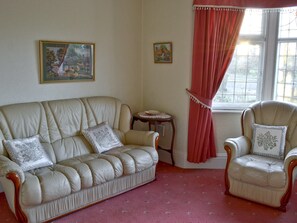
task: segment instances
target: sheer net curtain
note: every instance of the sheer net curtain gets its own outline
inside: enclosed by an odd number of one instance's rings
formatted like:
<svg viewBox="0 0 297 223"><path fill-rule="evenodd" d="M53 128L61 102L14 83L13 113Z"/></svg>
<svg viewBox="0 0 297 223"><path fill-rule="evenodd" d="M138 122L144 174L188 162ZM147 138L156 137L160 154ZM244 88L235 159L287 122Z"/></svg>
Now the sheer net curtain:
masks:
<svg viewBox="0 0 297 223"><path fill-rule="evenodd" d="M213 99L221 83L232 57L236 44L244 14L245 8L277 8L295 6L297 5L296 0L265 0L267 1L251 0L194 0L193 4L195 12L193 48L191 88L187 91L191 99L190 104L188 130L188 152L187 161L195 163L204 162L210 158L216 157L216 148L215 143L211 108Z"/></svg>

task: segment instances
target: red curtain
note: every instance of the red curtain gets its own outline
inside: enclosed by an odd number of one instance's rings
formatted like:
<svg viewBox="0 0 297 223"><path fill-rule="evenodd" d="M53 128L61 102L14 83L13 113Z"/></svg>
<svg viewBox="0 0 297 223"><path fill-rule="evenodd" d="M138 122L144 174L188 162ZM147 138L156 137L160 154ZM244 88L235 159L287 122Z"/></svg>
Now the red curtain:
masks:
<svg viewBox="0 0 297 223"><path fill-rule="evenodd" d="M191 97L189 114L188 137L188 161L196 163L203 162L212 157L216 157L216 150L214 136L211 107L212 101L219 87L230 62L233 54L244 14L244 10L240 10L196 9L195 15L194 30L193 58L192 65L192 78L191 89L188 91Z"/></svg>

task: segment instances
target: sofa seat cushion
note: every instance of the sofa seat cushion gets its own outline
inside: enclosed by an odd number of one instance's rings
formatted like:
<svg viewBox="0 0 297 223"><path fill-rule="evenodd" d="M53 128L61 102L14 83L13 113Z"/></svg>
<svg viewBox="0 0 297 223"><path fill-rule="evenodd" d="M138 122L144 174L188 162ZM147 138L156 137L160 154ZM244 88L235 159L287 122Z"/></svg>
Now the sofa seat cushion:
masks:
<svg viewBox="0 0 297 223"><path fill-rule="evenodd" d="M260 155L246 155L241 157L235 158L230 164L229 170L228 172L229 176L237 180L251 184L264 187L283 188L286 182L286 175L284 171L283 161L275 158L259 156Z"/></svg>
<svg viewBox="0 0 297 223"><path fill-rule="evenodd" d="M98 154L96 153L83 155L62 161L50 167L46 167L25 172L25 181L21 188L22 204L30 206L35 205L54 200L93 186L105 183L119 177L136 173L149 168L158 162L158 155L154 148L148 147L127 146L113 149L104 154Z"/></svg>
<svg viewBox="0 0 297 223"><path fill-rule="evenodd" d="M36 205L63 197L81 190L82 189L91 187L95 185L101 184L114 179L123 175L123 170L121 162L117 157L105 155L93 154L90 154L66 160L56 164L52 167L36 169L25 173L26 179L22 187L22 194L27 195L22 197L22 201L24 205Z"/></svg>
<svg viewBox="0 0 297 223"><path fill-rule="evenodd" d="M118 157L121 161L123 166L124 171L124 175L127 175L142 171L154 165L158 162L158 154L156 150L154 148L145 146L129 145L125 145L125 146L113 149L110 150L104 153L104 154Z"/></svg>
<svg viewBox="0 0 297 223"><path fill-rule="evenodd" d="M72 168L66 167L56 164L51 167L46 167L38 169L25 172L25 180L21 188L21 196L22 204L30 206L38 205L42 203L50 201L69 195L72 191L78 191L80 188L80 179L76 171Z"/></svg>

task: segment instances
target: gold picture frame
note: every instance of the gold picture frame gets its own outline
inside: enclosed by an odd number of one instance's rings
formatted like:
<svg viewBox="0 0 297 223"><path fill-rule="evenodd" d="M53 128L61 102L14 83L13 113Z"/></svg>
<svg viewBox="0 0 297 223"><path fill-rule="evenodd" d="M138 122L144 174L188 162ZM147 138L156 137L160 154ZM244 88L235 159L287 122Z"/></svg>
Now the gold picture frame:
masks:
<svg viewBox="0 0 297 223"><path fill-rule="evenodd" d="M154 63L172 63L173 58L172 57L172 42L158 42L153 44L154 54Z"/></svg>
<svg viewBox="0 0 297 223"><path fill-rule="evenodd" d="M70 42L52 41L40 40L39 43L40 67L40 83L53 83L66 82L89 81L95 81L95 43L77 42Z"/></svg>

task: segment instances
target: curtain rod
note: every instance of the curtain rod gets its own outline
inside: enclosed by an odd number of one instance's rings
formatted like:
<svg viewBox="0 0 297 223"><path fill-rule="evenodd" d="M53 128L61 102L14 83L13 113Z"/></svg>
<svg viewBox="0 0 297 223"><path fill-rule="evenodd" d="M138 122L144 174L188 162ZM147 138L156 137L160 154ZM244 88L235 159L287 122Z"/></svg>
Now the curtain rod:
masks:
<svg viewBox="0 0 297 223"><path fill-rule="evenodd" d="M275 8L257 8L245 7L233 6L215 5L193 5L193 10L206 10L210 9L219 10L240 10L238 11L245 10L251 10L253 11L262 10L265 12L286 12L297 11L297 7L293 7Z"/></svg>
<svg viewBox="0 0 297 223"><path fill-rule="evenodd" d="M241 9L243 10L247 8L243 7L235 6L231 6L215 5L193 5L193 9L202 8L214 8L229 9Z"/></svg>

